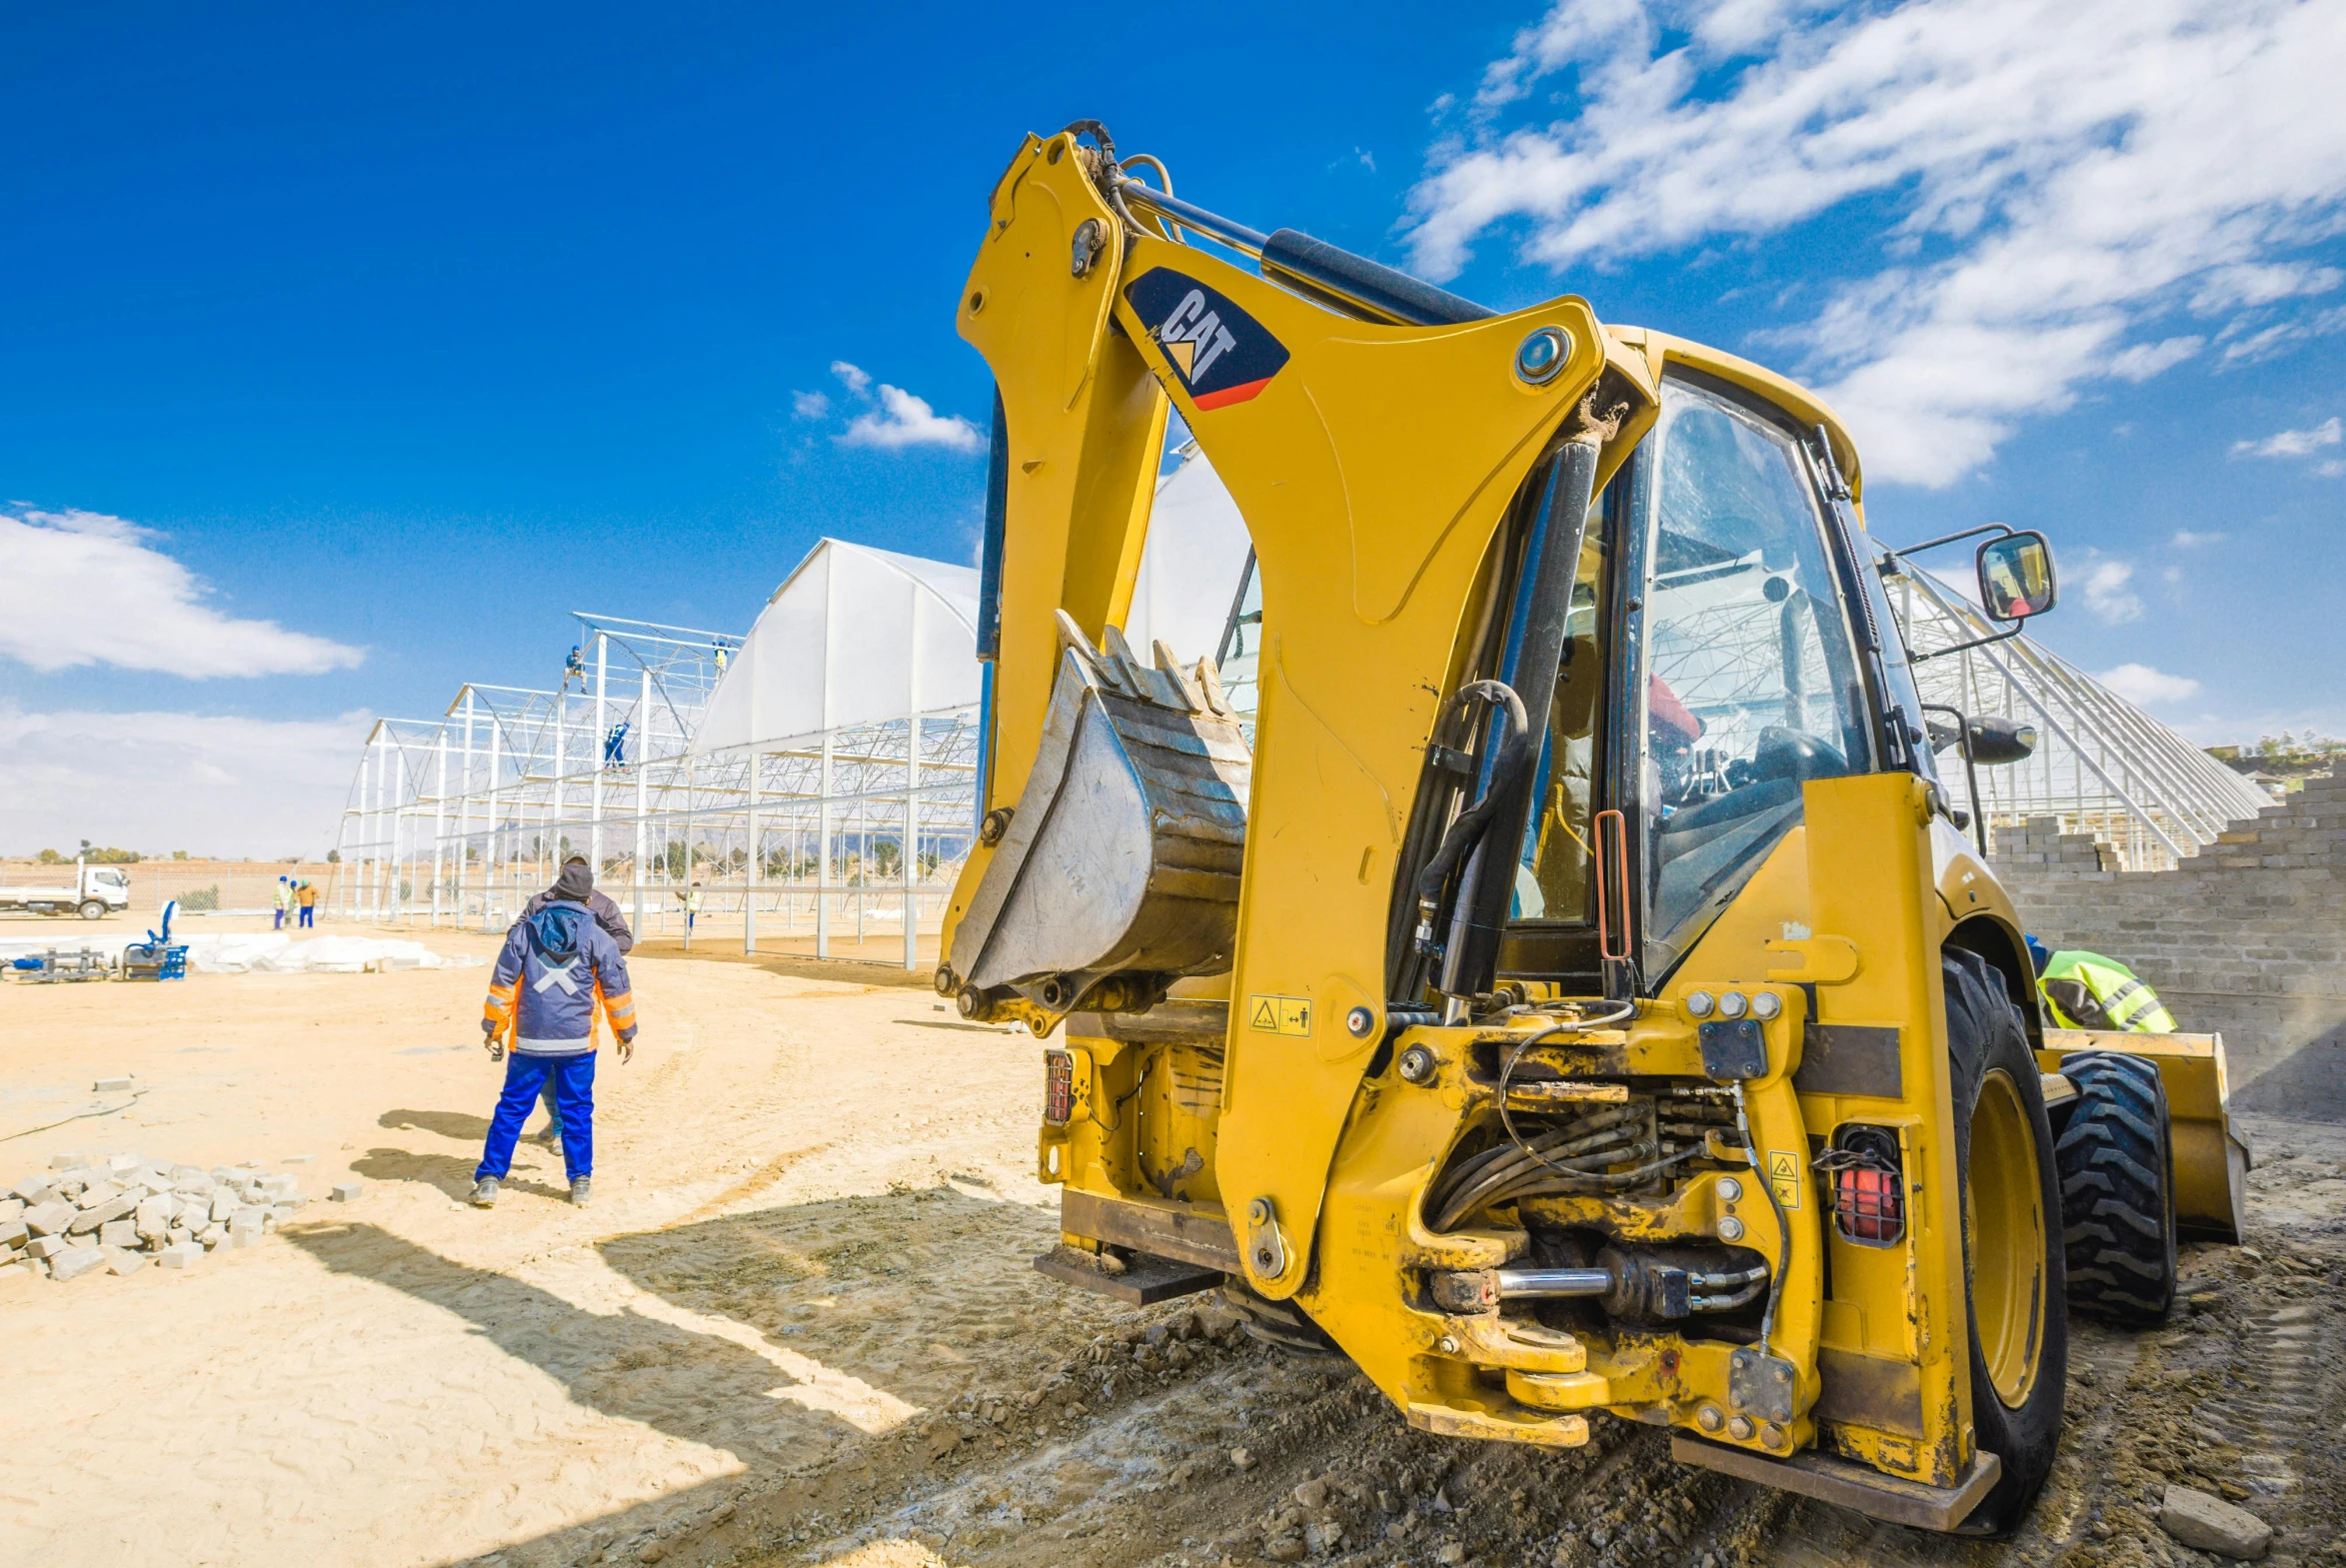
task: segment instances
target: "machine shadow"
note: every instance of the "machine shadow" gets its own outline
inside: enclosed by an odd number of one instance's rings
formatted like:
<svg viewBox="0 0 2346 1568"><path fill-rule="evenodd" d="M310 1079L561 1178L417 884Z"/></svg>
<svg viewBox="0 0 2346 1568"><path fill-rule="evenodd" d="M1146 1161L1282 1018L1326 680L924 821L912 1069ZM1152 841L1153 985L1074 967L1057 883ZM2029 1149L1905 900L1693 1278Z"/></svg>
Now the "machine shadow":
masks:
<svg viewBox="0 0 2346 1568"><path fill-rule="evenodd" d="M715 1532L726 1549L774 1545L825 1494L827 1461L895 1439L899 1425L1005 1376L1023 1376L1039 1324L1064 1316L1065 1294L1030 1265L1058 1237L1056 1214L940 1188L787 1205L606 1239L595 1250L614 1271L687 1321L734 1331L730 1336L664 1320L652 1306L588 1311L527 1280L461 1263L371 1225L299 1225L282 1233L332 1270L399 1290L462 1317L502 1350L552 1376L578 1404L734 1455L744 1469L502 1547L495 1555L510 1566L573 1563L607 1546ZM1060 1353L1072 1354L1116 1308L1087 1300ZM380 1150L428 1180L423 1168L469 1162ZM740 1498L740 1508L720 1521L711 1514Z"/></svg>

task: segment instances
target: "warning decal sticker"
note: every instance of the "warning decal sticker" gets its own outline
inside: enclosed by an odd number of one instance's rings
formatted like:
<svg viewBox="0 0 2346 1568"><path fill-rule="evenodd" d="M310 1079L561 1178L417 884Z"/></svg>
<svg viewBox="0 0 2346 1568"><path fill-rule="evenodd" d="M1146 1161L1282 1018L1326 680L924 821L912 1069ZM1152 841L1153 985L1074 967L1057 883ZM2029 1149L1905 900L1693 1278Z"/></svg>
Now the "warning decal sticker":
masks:
<svg viewBox="0 0 2346 1568"><path fill-rule="evenodd" d="M1212 288L1171 268L1153 269L1127 286L1124 296L1172 365L1198 411L1207 411L1248 401L1260 393L1290 358L1287 349L1236 304Z"/></svg>
<svg viewBox="0 0 2346 1568"><path fill-rule="evenodd" d="M1306 998L1256 993L1247 998L1248 1027L1253 1030L1281 1035L1301 1037L1310 1035L1310 1001Z"/></svg>
<svg viewBox="0 0 2346 1568"><path fill-rule="evenodd" d="M1769 1183L1781 1205L1787 1210L1799 1209L1802 1185L1800 1160L1795 1152L1769 1149L1766 1154L1767 1175Z"/></svg>

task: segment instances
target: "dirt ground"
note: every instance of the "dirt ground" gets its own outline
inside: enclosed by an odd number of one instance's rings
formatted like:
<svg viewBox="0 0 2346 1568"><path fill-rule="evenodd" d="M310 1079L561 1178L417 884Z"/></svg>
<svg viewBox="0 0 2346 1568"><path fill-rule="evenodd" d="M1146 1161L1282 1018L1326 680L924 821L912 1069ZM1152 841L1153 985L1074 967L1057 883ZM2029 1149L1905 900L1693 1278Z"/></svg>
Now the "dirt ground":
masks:
<svg viewBox="0 0 2346 1568"><path fill-rule="evenodd" d="M635 966L645 1040L634 1063L600 1062L596 1204L565 1203L560 1154L528 1141L496 1211L462 1205L499 1075L474 1042L484 970L195 977L180 985L0 986L0 1182L68 1150L131 1151L204 1165L260 1158L317 1193L355 1174L367 1187L351 1206L314 1201L275 1239L188 1270L0 1285L0 1337L11 1373L0 1406L0 1564L799 1564L867 1568L1249 1563L1296 1553L1324 1563L1726 1568L1760 1564L2177 1565L2199 1561L2150 1522L2168 1479L2231 1496L2278 1527L2272 1562L2346 1565L2346 1129L2257 1121L2252 1247L2192 1250L2188 1304L2159 1332L2074 1329L2069 1437L2052 1487L2016 1540L1992 1544L1929 1537L1670 1464L1661 1433L1605 1420L1589 1448L1560 1455L1413 1434L1345 1364L1263 1350L1181 1302L1136 1311L1046 1281L1028 1261L1056 1238L1056 1194L1032 1179L1038 1043L1023 1033L962 1023L925 991L797 962L648 951ZM94 1079L127 1072L147 1090L125 1111L9 1136L90 1107ZM437 950L488 952L488 938L438 932Z"/></svg>

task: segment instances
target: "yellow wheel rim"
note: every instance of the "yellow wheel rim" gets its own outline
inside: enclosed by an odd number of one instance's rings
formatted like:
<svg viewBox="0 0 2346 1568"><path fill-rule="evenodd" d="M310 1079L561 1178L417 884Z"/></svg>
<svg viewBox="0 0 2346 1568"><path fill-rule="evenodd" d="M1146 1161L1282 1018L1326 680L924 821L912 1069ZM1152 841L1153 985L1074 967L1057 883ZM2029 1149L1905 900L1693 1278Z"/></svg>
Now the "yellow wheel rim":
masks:
<svg viewBox="0 0 2346 1568"><path fill-rule="evenodd" d="M2003 1405L2017 1409L2026 1402L2037 1376L2041 1357L2046 1267L2046 1226L2034 1130L2010 1073L2000 1068L1988 1072L1973 1114L1966 1186L1969 1249L1972 1261L1972 1307L1978 1341L1989 1379Z"/></svg>

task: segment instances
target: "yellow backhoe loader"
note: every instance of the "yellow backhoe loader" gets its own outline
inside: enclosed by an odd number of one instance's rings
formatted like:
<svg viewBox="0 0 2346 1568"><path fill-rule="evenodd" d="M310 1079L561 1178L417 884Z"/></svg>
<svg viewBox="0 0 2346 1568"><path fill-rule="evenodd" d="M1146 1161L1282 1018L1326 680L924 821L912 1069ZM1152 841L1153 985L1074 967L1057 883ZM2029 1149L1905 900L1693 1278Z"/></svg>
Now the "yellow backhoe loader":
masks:
<svg viewBox="0 0 2346 1568"><path fill-rule="evenodd" d="M1063 1187L1063 1244L1040 1268L1138 1303L1218 1287L1269 1337L1341 1350L1425 1431L1570 1448L1600 1414L1670 1428L1675 1457L1921 1527L1991 1533L2011 1527L2044 1480L2061 1432L2069 1309L2155 1320L2171 1303L2179 1231L2237 1239L2245 1153L2228 1126L2220 1042L2045 1030L2015 913L1935 773L1934 750L1978 768L2026 754L2016 727L1924 712L1882 581L1908 568L1864 533L1858 452L1814 395L1746 361L1653 331L1606 326L1577 296L1502 315L1289 230L1263 235L1175 197L1164 167L1084 123L1022 144L995 190L957 323L997 380L979 638L987 675L978 840L952 899L938 984L968 1018L1023 1021L1047 1041L1040 1174ZM1253 551L1241 622L1259 704L1234 710L1217 667L1123 637L1173 408L1242 514ZM1999 527L1973 531L1982 605L2007 637L2058 596L2046 541Z"/></svg>

